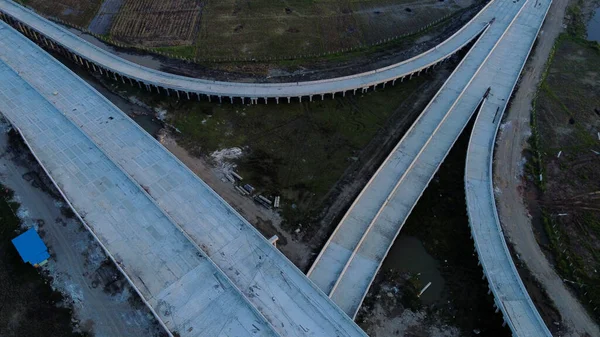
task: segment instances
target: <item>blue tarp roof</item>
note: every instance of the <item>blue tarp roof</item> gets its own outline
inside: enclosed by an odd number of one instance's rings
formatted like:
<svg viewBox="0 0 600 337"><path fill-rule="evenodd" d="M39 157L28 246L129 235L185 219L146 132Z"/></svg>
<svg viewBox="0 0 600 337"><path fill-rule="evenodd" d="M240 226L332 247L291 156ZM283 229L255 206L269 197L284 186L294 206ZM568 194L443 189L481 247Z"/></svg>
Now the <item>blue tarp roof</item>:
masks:
<svg viewBox="0 0 600 337"><path fill-rule="evenodd" d="M41 263L48 259L50 257L48 250L46 246L34 228L31 228L24 233L13 239L12 242L24 262L28 262L34 265Z"/></svg>

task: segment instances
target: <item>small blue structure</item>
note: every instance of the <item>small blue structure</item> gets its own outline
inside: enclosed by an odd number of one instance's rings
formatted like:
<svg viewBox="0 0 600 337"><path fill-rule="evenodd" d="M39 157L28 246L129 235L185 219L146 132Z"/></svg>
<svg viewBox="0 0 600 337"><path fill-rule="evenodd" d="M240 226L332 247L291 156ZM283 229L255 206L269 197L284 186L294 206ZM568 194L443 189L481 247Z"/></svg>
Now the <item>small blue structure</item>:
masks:
<svg viewBox="0 0 600 337"><path fill-rule="evenodd" d="M34 228L31 228L24 233L13 239L12 242L24 262L29 262L36 268L45 264L50 256L46 246Z"/></svg>

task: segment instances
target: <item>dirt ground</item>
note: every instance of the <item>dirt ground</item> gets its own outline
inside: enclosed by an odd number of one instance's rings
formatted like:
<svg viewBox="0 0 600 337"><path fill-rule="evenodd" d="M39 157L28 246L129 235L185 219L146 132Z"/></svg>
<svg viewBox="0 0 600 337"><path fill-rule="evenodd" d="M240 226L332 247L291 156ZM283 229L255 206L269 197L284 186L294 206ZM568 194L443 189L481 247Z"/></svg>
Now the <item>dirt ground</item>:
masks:
<svg viewBox="0 0 600 337"><path fill-rule="evenodd" d="M48 283L62 300L64 309L73 313L73 319L67 319L68 325L73 322L75 329L87 335L99 337L118 336L165 336L164 332L154 317L105 254L99 245L70 211L41 169L15 134L10 138L4 131L0 136L0 182L14 191L14 197L21 205L18 214L24 228L32 226L37 229L49 249L51 256L50 260L42 269L44 274L48 275ZM37 332L21 333L20 336L67 336L70 330L65 327L62 331L51 332L41 329ZM26 304L20 303L11 309L16 324L19 311L15 309ZM34 315L43 315L45 311L41 310ZM3 130L8 127L2 122Z"/></svg>
<svg viewBox="0 0 600 337"><path fill-rule="evenodd" d="M83 27L89 26L94 32L107 33L112 38L131 45L159 47L164 51L188 58L216 59L229 58L248 58L295 57L308 54L315 54L372 44L381 40L416 31L434 21L472 5L475 0L427 0L423 1L401 0L371 0L349 1L343 0L309 1L294 0L290 1L186 0L169 1L145 0L107 0L111 5L99 10L103 1L97 0L76 1L64 0L50 2L39 0L21 0L27 5L48 16L57 17Z"/></svg>
<svg viewBox="0 0 600 337"><path fill-rule="evenodd" d="M592 156L582 152L582 144L577 139L585 140L583 144L592 145L593 129L597 122L593 107L585 105L597 101L597 91L589 82L590 73L584 70L591 65L574 49L564 54L564 44L560 44L555 56L562 59L549 67L548 82L541 85L536 106L536 115L540 124L538 129L543 161L544 167L541 185L545 191L538 202L537 188L527 184L527 177L531 181L540 181L534 164L536 156L527 142L532 133L530 126L530 113L538 82L545 70L545 64L552 49L556 38L563 29L563 20L568 1L560 0L554 2L538 39L534 52L527 65L500 131L495 155L494 178L499 215L508 240L513 245L517 258L517 264L523 263L543 288L562 317L562 321L554 324L558 329L556 336L600 336L598 328L575 297L566 281L556 273L555 268L561 269L560 255L557 260L551 255L547 256L543 253L551 246L552 235L546 235L543 224L544 209L551 205L549 227L553 227L554 220L560 222L559 228L569 231L563 237L554 236L554 242L561 246L565 243L569 245L571 235L578 236L585 227L575 213L584 214L577 208L579 204L594 203L593 198L583 195L598 189L596 176L584 173L592 170L598 172L598 161ZM585 236L588 245L592 240L594 233L588 230ZM557 199L566 203L552 205ZM577 120L569 115L570 111L577 116ZM542 303L542 316L547 311ZM559 159L559 151L564 151ZM561 171L569 174L561 176ZM571 214L564 218L563 213ZM588 247L585 242L581 248Z"/></svg>
<svg viewBox="0 0 600 337"><path fill-rule="evenodd" d="M131 45L158 46L189 45L194 42L199 30L203 4L202 0L125 0L112 24L110 31L111 35Z"/></svg>
<svg viewBox="0 0 600 337"><path fill-rule="evenodd" d="M46 0L21 0L16 2L18 2L32 8L46 16L56 17L81 27L86 27L94 17L101 5L102 0L54 0L50 1Z"/></svg>

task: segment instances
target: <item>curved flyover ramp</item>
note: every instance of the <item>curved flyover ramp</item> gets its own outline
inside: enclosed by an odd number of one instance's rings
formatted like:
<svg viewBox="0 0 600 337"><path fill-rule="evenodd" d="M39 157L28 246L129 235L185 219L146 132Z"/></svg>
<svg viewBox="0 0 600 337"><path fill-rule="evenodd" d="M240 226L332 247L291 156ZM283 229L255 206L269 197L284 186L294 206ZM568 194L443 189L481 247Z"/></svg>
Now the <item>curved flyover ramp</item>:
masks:
<svg viewBox="0 0 600 337"><path fill-rule="evenodd" d="M482 104L487 111L491 101L506 104L550 4L550 0L530 0L520 4L503 0L505 7L498 15L496 21L480 38L455 72L386 160L349 210L309 272L309 277L350 315L355 315L378 269L407 217L447 153L474 111ZM509 274L491 286L507 321L516 336L547 336L548 331L533 305L529 305L527 293L518 287L520 280L510 269L502 270L506 265L491 265L486 272L489 278L497 277L500 272ZM506 262L501 246L487 245L487 238L480 240L481 249L490 249L479 256L493 257ZM479 145L479 139L472 140L474 150ZM480 214L478 209L470 208L470 212ZM452 98L452 92L461 92Z"/></svg>
<svg viewBox="0 0 600 337"><path fill-rule="evenodd" d="M526 7L523 1L496 0L487 14L497 18L476 42L430 103L392 151L352 204L308 272L309 277L351 317L355 316L380 266L410 213L447 154L480 103L487 88L475 81L489 57L503 38L505 31L519 18L523 20L522 13Z"/></svg>
<svg viewBox="0 0 600 337"><path fill-rule="evenodd" d="M105 246L169 328L178 331L181 336L227 337L234 336L258 336L365 337L365 333L279 251L190 170L120 110L36 45L7 25L0 22L0 59L12 72L11 78L0 77L0 85L7 86L0 98L0 109L20 128L45 167L94 233ZM24 86L33 99L24 96L15 102L11 97L23 91ZM194 274L186 273L195 263L204 267ZM183 258L190 258L190 267Z"/></svg>
<svg viewBox="0 0 600 337"><path fill-rule="evenodd" d="M372 71L337 78L315 81L270 84L266 83L245 83L214 81L184 77L147 68L123 59L97 47L44 18L10 0L0 0L0 18L11 23L23 33L39 43L57 50L62 47L78 62L101 72L108 73L115 77L121 76L123 81L127 79L137 82L140 86L144 85L151 91L153 86L159 92L189 95L214 97L232 99L237 98L248 99L252 102L257 102L259 98L266 102L268 98L279 100L306 97L311 100L313 96L318 95L322 98L327 94L334 95L338 93L344 95L347 91L365 90L380 84L392 83L421 72L448 58L475 38L487 25L490 20L489 10L496 0L492 0L479 14L452 36L434 48L403 62Z"/></svg>
<svg viewBox="0 0 600 337"><path fill-rule="evenodd" d="M493 190L492 165L495 140L503 113L549 8L552 0L542 0L537 2L529 13L529 20L520 23L507 33L504 43L508 48L499 48L495 55L488 60L490 65L483 74L488 77L491 91L487 99L483 102L474 125L468 146L465 173L465 188L468 214L472 235L481 265L495 299L495 304L502 312L505 320L515 336L552 336L530 298L521 280L510 255L498 217Z"/></svg>

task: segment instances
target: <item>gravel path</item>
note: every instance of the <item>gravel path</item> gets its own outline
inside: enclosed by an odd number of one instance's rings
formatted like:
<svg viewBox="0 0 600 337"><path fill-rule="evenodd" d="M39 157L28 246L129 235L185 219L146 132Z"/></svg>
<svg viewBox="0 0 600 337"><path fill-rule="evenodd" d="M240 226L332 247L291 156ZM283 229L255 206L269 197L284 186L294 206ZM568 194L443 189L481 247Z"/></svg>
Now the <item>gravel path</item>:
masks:
<svg viewBox="0 0 600 337"><path fill-rule="evenodd" d="M564 336L600 336L600 331L582 306L567 288L546 258L536 240L527 208L523 196L524 183L523 178L523 150L531 133L530 128L530 108L536 88L555 40L562 30L563 18L569 0L554 0L537 42L537 46L528 63L521 79L519 88L514 97L498 139L495 155L494 174L494 182L497 193L496 197L499 214L505 233L513 244L517 253L544 288L562 316L563 323L568 332Z"/></svg>

